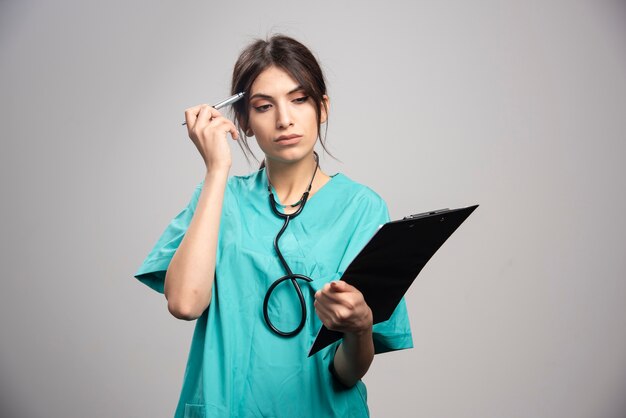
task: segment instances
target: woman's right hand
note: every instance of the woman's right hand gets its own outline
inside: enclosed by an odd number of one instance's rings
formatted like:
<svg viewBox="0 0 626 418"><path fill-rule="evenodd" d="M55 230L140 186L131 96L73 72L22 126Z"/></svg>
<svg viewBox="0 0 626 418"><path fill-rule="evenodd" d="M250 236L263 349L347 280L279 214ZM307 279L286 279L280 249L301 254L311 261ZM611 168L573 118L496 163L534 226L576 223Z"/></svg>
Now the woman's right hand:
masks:
<svg viewBox="0 0 626 418"><path fill-rule="evenodd" d="M207 171L223 169L229 170L232 164L230 148L227 142L227 134L230 133L232 138L236 141L239 137L239 133L232 121L222 116L220 112L211 106L204 104L189 108L185 112L185 117L189 136L199 151L207 167Z"/></svg>

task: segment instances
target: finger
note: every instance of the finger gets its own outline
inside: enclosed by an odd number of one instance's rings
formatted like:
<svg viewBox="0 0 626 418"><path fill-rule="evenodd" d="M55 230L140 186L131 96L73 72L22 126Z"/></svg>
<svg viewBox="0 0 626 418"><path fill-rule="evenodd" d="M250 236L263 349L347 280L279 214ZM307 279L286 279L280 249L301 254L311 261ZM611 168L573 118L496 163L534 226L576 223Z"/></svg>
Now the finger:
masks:
<svg viewBox="0 0 626 418"><path fill-rule="evenodd" d="M352 323L350 311L340 306L336 306L332 308L319 304L316 307L316 312L321 321L328 329L341 331L351 326Z"/></svg>
<svg viewBox="0 0 626 418"><path fill-rule="evenodd" d="M330 283L330 289L335 292L340 292L344 289L343 288L339 281L334 281Z"/></svg>
<svg viewBox="0 0 626 418"><path fill-rule="evenodd" d="M333 303L346 304L345 302L352 303L353 299L357 298L357 294L358 290L352 286L344 282L330 282L325 285L321 290L319 297L333 302Z"/></svg>
<svg viewBox="0 0 626 418"><path fill-rule="evenodd" d="M321 297L324 292L328 292L330 288L330 284L329 283L325 283L314 295L314 297L317 299Z"/></svg>
<svg viewBox="0 0 626 418"><path fill-rule="evenodd" d="M325 306L321 304L315 304L315 310L318 317L323 324L329 329L335 325L334 317L333 315L333 311Z"/></svg>
<svg viewBox="0 0 626 418"><path fill-rule="evenodd" d="M314 304L315 311L322 314L327 317L330 313L333 310L324 304L318 301L315 301Z"/></svg>
<svg viewBox="0 0 626 418"><path fill-rule="evenodd" d="M211 106L204 104L206 105L202 105L198 116L199 119L210 121L215 118L221 117L222 116L220 112L216 109Z"/></svg>
<svg viewBox="0 0 626 418"><path fill-rule="evenodd" d="M209 122L209 126L213 129L227 133L230 133L233 139L239 139L239 133L236 127L233 122L222 116L213 119Z"/></svg>
<svg viewBox="0 0 626 418"><path fill-rule="evenodd" d="M197 119L199 112L203 105L198 105L189 108L185 110L185 118L188 129L189 128L194 125Z"/></svg>
<svg viewBox="0 0 626 418"><path fill-rule="evenodd" d="M339 281L334 281L330 282L330 289L335 292L350 292L355 290L355 288L344 281L338 280Z"/></svg>
<svg viewBox="0 0 626 418"><path fill-rule="evenodd" d="M222 116L219 112L210 106L206 104L200 106L200 110L198 111L198 115L196 119L196 123L200 123L207 124L211 122L215 118Z"/></svg>
<svg viewBox="0 0 626 418"><path fill-rule="evenodd" d="M333 297L326 294L322 291L320 291L318 296L315 298L314 305L316 304L322 306L324 306L331 309L341 304L341 301Z"/></svg>
<svg viewBox="0 0 626 418"><path fill-rule="evenodd" d="M233 123L231 121L231 128L229 131L231 135L231 136L234 140L238 140L240 138L240 134L239 131Z"/></svg>
<svg viewBox="0 0 626 418"><path fill-rule="evenodd" d="M362 301L360 301L356 298L352 297L352 295L347 293L340 293L342 294L326 295L322 295L320 299L318 299L319 304L323 306L336 314L338 312L350 312L355 311Z"/></svg>
<svg viewBox="0 0 626 418"><path fill-rule="evenodd" d="M329 285L329 289L322 289L316 293L316 299L325 304L341 304L345 298L345 295L337 292L332 291Z"/></svg>

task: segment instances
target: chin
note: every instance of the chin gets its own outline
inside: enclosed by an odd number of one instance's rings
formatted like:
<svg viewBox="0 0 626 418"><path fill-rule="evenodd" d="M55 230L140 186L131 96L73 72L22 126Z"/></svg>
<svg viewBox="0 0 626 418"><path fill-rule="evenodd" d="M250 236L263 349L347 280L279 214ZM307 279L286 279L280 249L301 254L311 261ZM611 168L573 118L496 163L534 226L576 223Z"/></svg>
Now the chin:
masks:
<svg viewBox="0 0 626 418"><path fill-rule="evenodd" d="M283 163L295 163L300 161L311 157L313 153L313 148L306 148L296 147L285 148L281 150L273 150L269 153L265 153L266 160L272 160Z"/></svg>

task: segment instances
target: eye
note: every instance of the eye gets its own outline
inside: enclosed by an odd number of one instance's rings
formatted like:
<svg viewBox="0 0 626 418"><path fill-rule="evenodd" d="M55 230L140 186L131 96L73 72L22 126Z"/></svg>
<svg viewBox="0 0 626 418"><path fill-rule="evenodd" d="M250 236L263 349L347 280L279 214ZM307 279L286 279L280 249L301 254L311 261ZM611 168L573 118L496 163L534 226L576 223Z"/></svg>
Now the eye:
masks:
<svg viewBox="0 0 626 418"><path fill-rule="evenodd" d="M254 108L257 112L262 113L268 111L271 106L270 104L266 104L264 105L254 106Z"/></svg>
<svg viewBox="0 0 626 418"><path fill-rule="evenodd" d="M304 103L308 100L309 96L300 96L302 97L298 97L293 100L294 103L298 103L299 104Z"/></svg>

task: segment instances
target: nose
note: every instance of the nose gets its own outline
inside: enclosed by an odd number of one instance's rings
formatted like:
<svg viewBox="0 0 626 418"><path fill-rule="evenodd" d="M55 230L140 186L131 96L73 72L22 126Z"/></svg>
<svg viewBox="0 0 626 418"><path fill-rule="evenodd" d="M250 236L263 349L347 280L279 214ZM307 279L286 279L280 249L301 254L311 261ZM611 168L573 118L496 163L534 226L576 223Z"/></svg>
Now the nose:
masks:
<svg viewBox="0 0 626 418"><path fill-rule="evenodd" d="M285 129L293 125L292 116L289 109L289 106L285 104L281 104L276 106L277 107L276 118L276 125L277 129Z"/></svg>

